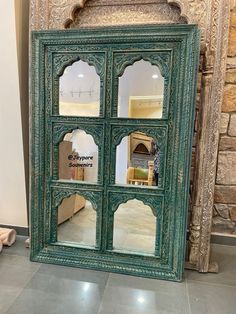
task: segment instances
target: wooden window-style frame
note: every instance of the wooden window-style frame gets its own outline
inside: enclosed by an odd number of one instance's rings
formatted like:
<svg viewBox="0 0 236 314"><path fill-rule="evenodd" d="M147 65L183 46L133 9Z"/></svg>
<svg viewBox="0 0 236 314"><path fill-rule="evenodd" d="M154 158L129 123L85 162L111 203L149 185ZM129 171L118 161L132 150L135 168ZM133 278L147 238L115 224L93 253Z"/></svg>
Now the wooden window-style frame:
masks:
<svg viewBox="0 0 236 314"><path fill-rule="evenodd" d="M189 181L196 87L196 75L198 67L199 45L199 31L195 25L164 26L150 26L146 27L106 28L63 31L34 32L32 36L32 136L31 227L31 260L81 267L170 280L181 280L184 265L186 226L189 190ZM118 118L113 115L114 95L118 90L113 86L113 61L117 51L122 47L131 60L134 48L146 55L148 50L154 51L152 59L164 53L166 65L171 67L168 109L162 119L134 120ZM71 54L85 53L86 46L89 58L102 52L106 57L100 65L105 71L105 95L104 116L94 118L63 116L58 115L55 109L58 105L58 77L67 64L71 64ZM114 184L114 159L115 148L123 136L137 129L159 140L161 149L166 160L168 172L167 178L159 188L122 187ZM114 212L118 205L134 198L140 200L152 208L159 223L158 227L162 234L157 238L156 257L117 253L111 250ZM96 184L57 181L55 168L59 166L53 152L65 133L78 128L93 135L95 141L101 148L100 175L104 178ZM76 193L85 197L96 205L97 213L97 245L95 249L90 249L58 243L56 238L57 218L57 208L63 199ZM163 152L165 143L167 152Z"/></svg>

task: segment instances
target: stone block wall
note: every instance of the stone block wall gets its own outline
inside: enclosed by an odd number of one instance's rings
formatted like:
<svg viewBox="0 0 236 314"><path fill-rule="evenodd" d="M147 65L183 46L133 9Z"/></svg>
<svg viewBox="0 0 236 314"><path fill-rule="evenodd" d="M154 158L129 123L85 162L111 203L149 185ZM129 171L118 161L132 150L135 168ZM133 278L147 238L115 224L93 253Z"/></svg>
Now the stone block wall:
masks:
<svg viewBox="0 0 236 314"><path fill-rule="evenodd" d="M218 158L217 174L216 178L215 197L212 232L228 234L236 236L236 6L234 2L232 7L231 14L229 40L226 79L225 86L224 99L222 107L221 119L220 136Z"/></svg>

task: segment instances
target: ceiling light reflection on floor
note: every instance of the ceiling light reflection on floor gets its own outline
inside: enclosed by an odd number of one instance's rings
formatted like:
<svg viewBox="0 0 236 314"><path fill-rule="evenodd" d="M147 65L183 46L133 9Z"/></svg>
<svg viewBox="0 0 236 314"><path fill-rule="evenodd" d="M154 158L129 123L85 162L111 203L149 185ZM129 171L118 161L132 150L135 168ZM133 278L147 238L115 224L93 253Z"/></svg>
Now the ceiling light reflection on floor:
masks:
<svg viewBox="0 0 236 314"><path fill-rule="evenodd" d="M85 283L83 288L84 292L87 292L88 291L90 287L90 283Z"/></svg>
<svg viewBox="0 0 236 314"><path fill-rule="evenodd" d="M143 304L145 302L145 298L141 296L137 298L137 301L141 304Z"/></svg>

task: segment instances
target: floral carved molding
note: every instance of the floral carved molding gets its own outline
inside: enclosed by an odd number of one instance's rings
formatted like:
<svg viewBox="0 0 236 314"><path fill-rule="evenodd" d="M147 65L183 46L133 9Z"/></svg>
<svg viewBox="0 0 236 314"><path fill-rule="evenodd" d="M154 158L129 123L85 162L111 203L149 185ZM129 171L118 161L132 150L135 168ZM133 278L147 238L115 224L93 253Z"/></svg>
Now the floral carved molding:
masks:
<svg viewBox="0 0 236 314"><path fill-rule="evenodd" d="M66 27L81 27L134 24L141 23L182 23L197 24L201 30L202 37L201 46L201 52L203 61L201 67L201 120L198 128L202 131L198 135L198 139L195 174L193 207L190 225L190 240L189 267L204 272L212 270L209 262L212 213L213 206L219 133L220 114L224 88L229 20L230 16L230 0L89 0L31 0L31 30L62 29ZM127 10L128 5L133 10Z"/></svg>
<svg viewBox="0 0 236 314"><path fill-rule="evenodd" d="M180 10L180 16L188 22L186 23L198 24L202 30L203 37L205 38L208 20L208 13L211 6L211 0L137 0L95 0L91 2L87 0L31 0L31 26L33 30L42 29L61 29L65 28L65 25L72 23L75 19L75 13L80 11L86 6L90 7L97 6L107 6L107 10L109 10L109 6L134 5L146 5L148 4L158 6L158 9L160 17L164 15L169 15L169 19L165 22L175 22L175 15L170 5L177 6ZM99 15L99 11L95 14Z"/></svg>

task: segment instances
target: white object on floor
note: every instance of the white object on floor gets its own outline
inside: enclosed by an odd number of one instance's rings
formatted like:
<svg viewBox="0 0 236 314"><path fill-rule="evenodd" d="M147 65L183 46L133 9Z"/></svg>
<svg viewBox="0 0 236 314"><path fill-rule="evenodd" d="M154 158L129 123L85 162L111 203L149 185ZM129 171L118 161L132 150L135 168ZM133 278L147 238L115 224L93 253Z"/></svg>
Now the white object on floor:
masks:
<svg viewBox="0 0 236 314"><path fill-rule="evenodd" d="M30 247L30 238L28 238L25 242L25 247L28 248Z"/></svg>
<svg viewBox="0 0 236 314"><path fill-rule="evenodd" d="M1 239L0 242L0 253L1 253L3 246Z"/></svg>
<svg viewBox="0 0 236 314"><path fill-rule="evenodd" d="M0 228L0 241L1 241L3 245L10 246L16 241L16 231L13 229L4 228Z"/></svg>

